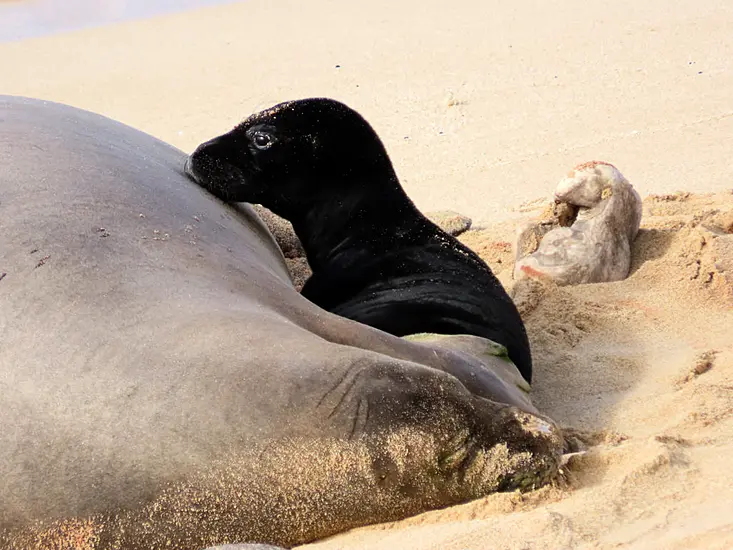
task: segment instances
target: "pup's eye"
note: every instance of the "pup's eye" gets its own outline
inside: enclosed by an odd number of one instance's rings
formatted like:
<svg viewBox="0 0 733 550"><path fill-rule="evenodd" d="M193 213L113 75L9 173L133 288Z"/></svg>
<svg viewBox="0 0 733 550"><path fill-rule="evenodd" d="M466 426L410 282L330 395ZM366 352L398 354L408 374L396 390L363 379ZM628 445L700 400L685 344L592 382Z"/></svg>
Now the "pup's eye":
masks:
<svg viewBox="0 0 733 550"><path fill-rule="evenodd" d="M259 149L263 150L267 149L272 146L275 142L275 138L270 134L262 131L258 131L253 133L252 137L252 141L255 146Z"/></svg>

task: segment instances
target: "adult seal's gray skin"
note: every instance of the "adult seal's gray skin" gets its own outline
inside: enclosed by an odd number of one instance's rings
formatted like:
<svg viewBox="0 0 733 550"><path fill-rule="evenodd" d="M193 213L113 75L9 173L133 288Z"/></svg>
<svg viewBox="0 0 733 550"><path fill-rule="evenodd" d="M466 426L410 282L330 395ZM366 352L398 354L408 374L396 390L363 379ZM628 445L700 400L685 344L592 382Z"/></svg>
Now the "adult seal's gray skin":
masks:
<svg viewBox="0 0 733 550"><path fill-rule="evenodd" d="M51 102L0 96L0 455L0 549L22 550L52 548L197 550L228 544L261 543L288 547L362 525L392 520L503 490L536 486L555 474L562 449L561 432L529 404L518 372L489 341L469 336L404 340L323 311L294 291L283 258L271 236L249 207L230 208L189 180L182 171L186 155L159 140L101 116Z"/></svg>
<svg viewBox="0 0 733 550"><path fill-rule="evenodd" d="M510 357L527 381L531 381L532 366L529 344L523 323L513 302L485 263L476 254L424 217L409 199L400 184L385 149L374 130L357 112L331 99L308 99L284 103L250 117L230 132L198 146L187 164L187 172L195 181L223 200L261 204L290 222L303 245L313 273L302 288L302 295L326 310L400 336L418 333L467 334L488 338L506 347Z"/></svg>

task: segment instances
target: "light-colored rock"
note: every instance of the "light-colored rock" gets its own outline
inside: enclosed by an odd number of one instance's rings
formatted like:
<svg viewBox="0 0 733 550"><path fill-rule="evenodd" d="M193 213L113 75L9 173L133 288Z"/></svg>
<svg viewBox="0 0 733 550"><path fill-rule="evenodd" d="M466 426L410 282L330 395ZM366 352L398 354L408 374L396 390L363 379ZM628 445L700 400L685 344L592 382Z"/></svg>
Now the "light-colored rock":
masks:
<svg viewBox="0 0 733 550"><path fill-rule="evenodd" d="M637 235L642 215L641 199L631 185L613 165L604 162L592 161L578 166L561 181L555 191L556 203L570 206L558 208L552 220L542 219L518 229L514 278L532 277L551 280L561 285L615 281L622 280L628 276L631 261L631 244ZM532 250L534 242L538 242L537 250ZM577 206L577 216L572 215ZM569 226L562 225L569 222Z"/></svg>

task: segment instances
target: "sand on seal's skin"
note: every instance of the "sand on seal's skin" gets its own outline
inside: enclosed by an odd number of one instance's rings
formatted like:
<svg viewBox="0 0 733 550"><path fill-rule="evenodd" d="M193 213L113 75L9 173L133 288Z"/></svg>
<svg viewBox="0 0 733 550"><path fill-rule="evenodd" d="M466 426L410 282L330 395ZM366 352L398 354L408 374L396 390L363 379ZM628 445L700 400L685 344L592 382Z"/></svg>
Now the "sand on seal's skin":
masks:
<svg viewBox="0 0 733 550"><path fill-rule="evenodd" d="M527 323L535 358L534 400L540 409L564 425L577 428L575 445L589 450L571 457L561 484L525 494L503 494L392 524L364 528L309 546L321 549L556 549L560 548L733 549L733 306L730 297L733 246L713 228L731 227L732 173L733 4L722 0L679 2L622 0L609 9L606 3L582 0L547 2L417 1L251 0L192 12L15 43L0 44L0 84L3 92L60 101L101 113L151 133L186 150L230 128L247 115L287 99L330 95L363 113L384 140L406 189L423 211L450 209L472 217L474 229L459 237L483 255L505 285L511 287L512 242L516 222L531 215L522 205L548 195L567 168L590 158L603 158L619 167L643 197L657 192L657 199L646 199L629 278L617 283L558 288L531 282L512 288Z"/></svg>

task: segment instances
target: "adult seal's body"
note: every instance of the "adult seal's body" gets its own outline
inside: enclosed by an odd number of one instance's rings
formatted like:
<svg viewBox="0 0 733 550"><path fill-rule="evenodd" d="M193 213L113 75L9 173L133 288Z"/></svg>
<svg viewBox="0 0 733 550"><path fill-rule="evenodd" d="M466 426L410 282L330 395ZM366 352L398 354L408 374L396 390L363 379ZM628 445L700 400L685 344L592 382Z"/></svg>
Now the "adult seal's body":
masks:
<svg viewBox="0 0 733 550"><path fill-rule="evenodd" d="M155 138L101 116L49 102L0 95L0 550L21 550L62 548L195 550L229 544L254 542L290 546L365 524L392 520L502 490L531 487L548 479L556 471L563 441L554 423L541 417L528 401L519 372L482 338L463 336L408 341L328 313L303 298L293 288L277 245L249 207L230 208L190 181L183 173L185 154Z"/></svg>
<svg viewBox="0 0 733 550"><path fill-rule="evenodd" d="M252 116L230 132L197 147L186 167L192 179L226 201L259 203L291 222L303 245L313 272L301 292L305 297L326 310L400 336L418 333L467 334L487 338L506 346L509 356L527 381L531 381L532 363L527 335L517 309L489 268L476 254L424 217L403 191L383 144L368 123L357 113L341 103L327 99L310 99L284 103Z"/></svg>

